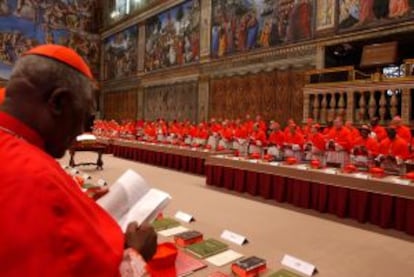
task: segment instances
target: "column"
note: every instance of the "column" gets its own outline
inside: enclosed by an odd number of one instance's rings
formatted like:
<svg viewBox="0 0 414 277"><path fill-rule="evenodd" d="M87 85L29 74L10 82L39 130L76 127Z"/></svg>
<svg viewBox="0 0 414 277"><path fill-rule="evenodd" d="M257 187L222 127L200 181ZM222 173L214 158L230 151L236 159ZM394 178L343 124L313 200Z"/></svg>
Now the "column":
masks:
<svg viewBox="0 0 414 277"><path fill-rule="evenodd" d="M317 45L316 48L316 69L323 69L325 66L325 46L319 45Z"/></svg>
<svg viewBox="0 0 414 277"><path fill-rule="evenodd" d="M352 91L346 91L347 98L346 111L346 116L347 120L351 120L354 124L355 120L355 116L354 111L355 107L354 100L354 92Z"/></svg>
<svg viewBox="0 0 414 277"><path fill-rule="evenodd" d="M197 118L198 122L200 122L208 119L209 101L209 87L210 89L209 82L209 76L200 76L198 83L198 109Z"/></svg>
<svg viewBox="0 0 414 277"><path fill-rule="evenodd" d="M404 88L403 90L402 88L401 101L401 118L402 116L403 123L409 125L410 123L410 112L412 107L411 106L411 101L410 88Z"/></svg>
<svg viewBox="0 0 414 277"><path fill-rule="evenodd" d="M306 119L309 118L310 114L310 107L312 111L315 108L310 106L310 94L305 92L304 94L303 111L303 122L306 122ZM316 120L315 117L314 119Z"/></svg>
<svg viewBox="0 0 414 277"><path fill-rule="evenodd" d="M210 57L210 52L211 30L211 21L212 5L212 1L210 0L201 0L201 4L200 27L200 61L203 62L208 61Z"/></svg>
<svg viewBox="0 0 414 277"><path fill-rule="evenodd" d="M375 117L376 110L377 106L374 95L375 93L375 91L369 91L370 95L368 103L368 108L369 118L370 120Z"/></svg>
<svg viewBox="0 0 414 277"><path fill-rule="evenodd" d="M138 46L137 44L138 49L137 53L138 57L137 62L138 60L138 64L137 68L138 72L139 73L144 71L145 57L145 21L139 23L138 32Z"/></svg>
<svg viewBox="0 0 414 277"><path fill-rule="evenodd" d="M384 123L385 119L385 116L387 108L387 104L385 94L388 92L380 91L381 94L379 102L379 113L381 122Z"/></svg>
<svg viewBox="0 0 414 277"><path fill-rule="evenodd" d="M317 122L319 122L319 111L320 113L319 108L320 110L319 96L318 94L314 94L313 105L312 110L313 114L311 115L313 115L313 119Z"/></svg>
<svg viewBox="0 0 414 277"><path fill-rule="evenodd" d="M144 106L145 108L144 101L144 87L140 86L137 91L137 116L136 114L137 119L143 119L145 115L144 112Z"/></svg>
<svg viewBox="0 0 414 277"><path fill-rule="evenodd" d="M390 104L390 112L391 118L393 118L397 115L399 114L398 111L398 101L396 92L400 90L399 89L395 89L394 91L393 89L393 94L391 95Z"/></svg>
<svg viewBox="0 0 414 277"><path fill-rule="evenodd" d="M320 116L320 120L322 124L324 124L326 123L327 101L327 95L328 94L324 93L322 95L321 107Z"/></svg>

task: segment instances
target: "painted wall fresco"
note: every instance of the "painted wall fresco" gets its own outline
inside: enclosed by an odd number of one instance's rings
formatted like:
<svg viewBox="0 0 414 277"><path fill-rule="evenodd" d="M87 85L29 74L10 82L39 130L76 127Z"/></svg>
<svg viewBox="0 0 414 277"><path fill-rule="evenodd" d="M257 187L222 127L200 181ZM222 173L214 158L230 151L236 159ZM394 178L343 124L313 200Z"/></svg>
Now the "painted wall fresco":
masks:
<svg viewBox="0 0 414 277"><path fill-rule="evenodd" d="M188 1L147 20L146 31L145 60L145 71L148 71L165 68L172 66L178 66L199 61L200 49L200 5L199 0Z"/></svg>
<svg viewBox="0 0 414 277"><path fill-rule="evenodd" d="M138 26L134 25L120 32L109 37L104 40L104 80L132 76L137 73L138 44Z"/></svg>
<svg viewBox="0 0 414 277"><path fill-rule="evenodd" d="M242 52L258 48L264 48L305 39L311 38L312 34L313 0L236 0L232 1L220 0L213 0L212 5L212 9L211 52L213 57L220 57L237 52Z"/></svg>
<svg viewBox="0 0 414 277"><path fill-rule="evenodd" d="M414 7L414 0L339 0L339 29L354 29L393 23L395 22L412 19L414 15L413 11Z"/></svg>
<svg viewBox="0 0 414 277"><path fill-rule="evenodd" d="M56 43L69 46L73 48L84 57L91 67L97 77L99 62L99 37L91 32L96 29L93 11L95 10L96 0L0 0L0 78L8 78L12 67L14 63L21 54L35 45L49 43Z"/></svg>

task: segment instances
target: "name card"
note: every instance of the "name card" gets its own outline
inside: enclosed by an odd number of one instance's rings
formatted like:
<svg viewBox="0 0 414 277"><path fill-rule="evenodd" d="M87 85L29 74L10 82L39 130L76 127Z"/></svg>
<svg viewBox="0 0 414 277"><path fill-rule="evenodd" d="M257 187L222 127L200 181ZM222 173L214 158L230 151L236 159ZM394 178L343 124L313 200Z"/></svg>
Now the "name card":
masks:
<svg viewBox="0 0 414 277"><path fill-rule="evenodd" d="M323 169L323 172L329 174L336 174L337 172L337 170L333 168L327 168Z"/></svg>
<svg viewBox="0 0 414 277"><path fill-rule="evenodd" d="M280 162L270 162L269 164L273 166L280 166Z"/></svg>
<svg viewBox="0 0 414 277"><path fill-rule="evenodd" d="M290 255L285 254L282 260L282 265L295 270L307 276L311 276L315 273L316 269L317 268L313 265Z"/></svg>
<svg viewBox="0 0 414 277"><path fill-rule="evenodd" d="M411 183L411 181L409 180L404 179L397 177L393 177L392 179L393 183L401 185L410 185Z"/></svg>
<svg viewBox="0 0 414 277"><path fill-rule="evenodd" d="M308 170L308 166L304 164L299 164L301 165L297 165L296 168L302 170Z"/></svg>
<svg viewBox="0 0 414 277"><path fill-rule="evenodd" d="M97 182L97 185L100 186L106 186L107 184L107 182L105 180L101 179L100 178Z"/></svg>
<svg viewBox="0 0 414 277"><path fill-rule="evenodd" d="M239 234L232 232L228 230L224 230L221 235L221 238L228 241L236 244L241 246L242 245L248 243L248 242L247 238Z"/></svg>
<svg viewBox="0 0 414 277"><path fill-rule="evenodd" d="M87 174L83 174L82 177L84 180L89 180L93 178L91 176Z"/></svg>
<svg viewBox="0 0 414 277"><path fill-rule="evenodd" d="M175 214L175 218L187 223L189 223L193 221L195 221L195 220L192 215L185 213L181 211L179 211Z"/></svg>
<svg viewBox="0 0 414 277"><path fill-rule="evenodd" d="M368 179L369 177L369 175L362 173L355 173L353 176L360 179Z"/></svg>

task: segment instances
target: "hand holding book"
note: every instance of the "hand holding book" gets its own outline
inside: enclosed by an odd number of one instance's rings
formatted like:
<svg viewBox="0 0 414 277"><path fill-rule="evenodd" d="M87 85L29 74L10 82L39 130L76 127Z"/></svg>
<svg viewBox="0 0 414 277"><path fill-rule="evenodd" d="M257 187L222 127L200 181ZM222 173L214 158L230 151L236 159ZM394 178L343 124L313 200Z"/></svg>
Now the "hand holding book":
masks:
<svg viewBox="0 0 414 277"><path fill-rule="evenodd" d="M138 227L137 223L133 222L128 225L125 235L125 244L126 248L132 248L138 252L144 259L146 261L150 260L154 255L156 251L157 247L157 235L153 227L148 225L144 224Z"/></svg>

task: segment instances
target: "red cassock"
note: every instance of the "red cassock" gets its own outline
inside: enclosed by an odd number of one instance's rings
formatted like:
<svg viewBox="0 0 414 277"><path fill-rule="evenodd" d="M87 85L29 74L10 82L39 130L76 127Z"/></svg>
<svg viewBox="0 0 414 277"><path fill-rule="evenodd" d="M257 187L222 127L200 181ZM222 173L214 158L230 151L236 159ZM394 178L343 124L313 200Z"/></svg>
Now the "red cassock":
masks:
<svg viewBox="0 0 414 277"><path fill-rule="evenodd" d="M102 209L91 199L84 194L73 180L52 157L43 151L44 144L41 138L32 130L16 119L4 113L0 113L0 158L3 162L0 171L0 199L2 207L0 214L1 227L0 232L0 258L2 262L0 269L0 276L119 276L118 268L122 259L124 244L124 236L118 224Z"/></svg>
<svg viewBox="0 0 414 277"><path fill-rule="evenodd" d="M332 130L334 128L330 127L325 127L322 132L323 135L327 137Z"/></svg>
<svg viewBox="0 0 414 277"><path fill-rule="evenodd" d="M369 137L365 139L361 136L360 136L356 138L353 143L354 147L363 146L368 150L368 153L375 156L378 155L379 151L379 144L377 140L373 138Z"/></svg>
<svg viewBox="0 0 414 277"><path fill-rule="evenodd" d="M206 128L200 128L197 130L196 137L202 139L207 139L209 136L208 132Z"/></svg>
<svg viewBox="0 0 414 277"><path fill-rule="evenodd" d="M222 128L221 124L217 123L213 123L210 128L211 132L215 133L219 133L222 129Z"/></svg>
<svg viewBox="0 0 414 277"><path fill-rule="evenodd" d="M374 127L373 126L372 131L376 134L378 142L380 142L386 138L387 138L387 133L384 127L378 125Z"/></svg>
<svg viewBox="0 0 414 277"><path fill-rule="evenodd" d="M240 139L246 139L248 136L248 131L245 126L240 126L235 129L235 132L234 137Z"/></svg>
<svg viewBox="0 0 414 277"><path fill-rule="evenodd" d="M147 136L154 138L156 137L156 129L153 127L148 125L145 129L144 131Z"/></svg>
<svg viewBox="0 0 414 277"><path fill-rule="evenodd" d="M227 140L229 140L229 141L233 139L233 129L229 127L225 127L227 128L223 128L220 132L221 137Z"/></svg>
<svg viewBox="0 0 414 277"><path fill-rule="evenodd" d="M398 136L403 139L407 142L410 143L411 141L411 132L409 128L405 126L398 126L400 127L396 127L396 131Z"/></svg>
<svg viewBox="0 0 414 277"><path fill-rule="evenodd" d="M246 129L248 133L249 133L253 132L253 128L254 122L252 120L248 120L244 122L244 126Z"/></svg>
<svg viewBox="0 0 414 277"><path fill-rule="evenodd" d="M301 147L303 147L304 141L305 143L304 137L301 133L295 132L293 135L290 131L285 137L285 143L292 144L296 144L300 146Z"/></svg>
<svg viewBox="0 0 414 277"><path fill-rule="evenodd" d="M284 132L280 131L272 131L270 135L269 136L269 140L268 138L269 143L274 145L281 146L285 143L285 136Z"/></svg>
<svg viewBox="0 0 414 277"><path fill-rule="evenodd" d="M310 133L308 137L308 141L310 141L314 147L321 151L324 151L326 146L326 141L324 136L322 135L324 134L318 133L314 134Z"/></svg>
<svg viewBox="0 0 414 277"><path fill-rule="evenodd" d="M328 133L327 138L328 140L332 140L336 142L335 143L339 144L345 150L350 150L353 146L351 142L350 132L347 128L343 127L339 128L332 128L330 132Z"/></svg>
<svg viewBox="0 0 414 277"><path fill-rule="evenodd" d="M267 129L267 126L265 122L266 121L260 120L258 123L259 129L263 130L265 133Z"/></svg>
<svg viewBox="0 0 414 277"><path fill-rule="evenodd" d="M260 130L254 131L251 133L251 137L253 141L252 143L254 144L258 141L260 141L262 145L260 146L265 146L267 143L267 138L265 132L259 129Z"/></svg>
<svg viewBox="0 0 414 277"><path fill-rule="evenodd" d="M409 156L409 150L408 143L403 139L397 136L392 142L389 138L384 139L380 144L379 149L380 154L386 155L397 156L403 159L407 159Z"/></svg>
<svg viewBox="0 0 414 277"><path fill-rule="evenodd" d="M288 135L290 132L290 128L288 125L284 130L285 136L289 136ZM302 129L298 126L296 126L296 133L298 133L303 134L303 133Z"/></svg>
<svg viewBox="0 0 414 277"><path fill-rule="evenodd" d="M312 137L311 130L311 126L306 125L302 127L302 131L305 138L306 139L308 139L311 135Z"/></svg>

